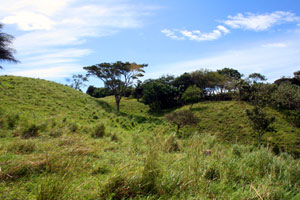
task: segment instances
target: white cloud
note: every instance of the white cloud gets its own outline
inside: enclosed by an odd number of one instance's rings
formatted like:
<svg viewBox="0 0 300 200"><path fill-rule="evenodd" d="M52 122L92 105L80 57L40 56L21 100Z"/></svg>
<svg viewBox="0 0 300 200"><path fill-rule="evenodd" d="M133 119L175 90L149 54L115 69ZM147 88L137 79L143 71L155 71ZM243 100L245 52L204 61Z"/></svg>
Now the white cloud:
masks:
<svg viewBox="0 0 300 200"><path fill-rule="evenodd" d="M220 25L216 27L216 29L209 33L203 33L199 30L187 31L189 30L179 30L175 29L171 31L172 30L167 29L163 29L161 32L165 34L168 37L172 39L181 40L187 39L191 40L200 41L207 41L214 40L218 39L225 34L228 34L230 31L225 27L221 25Z"/></svg>
<svg viewBox="0 0 300 200"><path fill-rule="evenodd" d="M0 10L0 22L8 24L15 24L17 28L21 30L21 35L17 36L14 42L14 46L17 50L17 57L22 63L17 65L14 70L8 69L5 73L23 75L34 77L52 77L52 78L70 75L78 65L79 59L92 52L88 49L82 49L80 46L86 42L91 37L101 37L115 34L123 29L136 28L143 26L143 16L148 15L156 8L140 4L136 5L129 1L119 0L88 0L84 1L78 0L13 0L15 1L0 0L1 5Z"/></svg>
<svg viewBox="0 0 300 200"><path fill-rule="evenodd" d="M289 46L285 43L271 43L267 44L263 44L262 47L271 48L282 48L287 47Z"/></svg>
<svg viewBox="0 0 300 200"><path fill-rule="evenodd" d="M174 31L168 30L169 29L164 29L160 31L168 37L172 39L179 40L184 40L185 38L184 37L176 36Z"/></svg>
<svg viewBox="0 0 300 200"><path fill-rule="evenodd" d="M230 27L235 29L240 28L248 30L261 31L267 30L273 26L280 24L294 22L299 23L300 19L300 18L293 13L289 12L280 11L276 11L271 13L260 14L246 13L245 15L240 13L235 16L228 16L228 20L223 21L224 24Z"/></svg>
<svg viewBox="0 0 300 200"><path fill-rule="evenodd" d="M34 30L49 30L53 27L55 23L49 18L43 15L30 12L21 12L14 15L3 18L2 22L6 24L17 24L20 29L23 30L27 31Z"/></svg>
<svg viewBox="0 0 300 200"><path fill-rule="evenodd" d="M233 29L242 29L258 31L263 31L268 29L276 25L287 23L297 23L297 26L300 26L299 21L300 23L300 17L296 16L294 13L281 11L277 11L270 13L260 14L246 13L245 15L240 13L235 16L228 16L228 20L220 21L225 25ZM172 39L182 40L187 39L198 41L205 41L214 40L218 39L225 34L230 33L230 30L226 27L222 25L218 25L215 30L209 33L203 33L199 30L190 31L186 30L181 30L173 29L175 30L163 29L161 32Z"/></svg>
<svg viewBox="0 0 300 200"><path fill-rule="evenodd" d="M18 76L32 77L35 78L51 79L56 78L62 78L69 77L71 71L74 75L75 74L81 71L82 71L82 66L77 65L71 66L73 65L61 65L63 66L57 65L59 66L44 68L33 68L24 70L12 71L11 75L12 74Z"/></svg>
<svg viewBox="0 0 300 200"><path fill-rule="evenodd" d="M199 57L191 60L181 61L170 63L160 66L154 66L152 67L158 69L152 73L146 73L146 78L158 77L163 74L169 74L170 70L161 70L164 69L172 69L172 75L179 75L185 72L190 72L201 69L201 68L215 70L227 67L233 68L238 70L245 75L255 72L261 73L267 76L268 81L272 82L282 76L290 76L295 71L299 70L300 62L300 50L299 48L300 42L299 38L294 38L286 42L286 48L271 48L267 49L261 45L252 46L250 45L241 49L237 49L220 52L214 52L214 55L203 57L199 56Z"/></svg>

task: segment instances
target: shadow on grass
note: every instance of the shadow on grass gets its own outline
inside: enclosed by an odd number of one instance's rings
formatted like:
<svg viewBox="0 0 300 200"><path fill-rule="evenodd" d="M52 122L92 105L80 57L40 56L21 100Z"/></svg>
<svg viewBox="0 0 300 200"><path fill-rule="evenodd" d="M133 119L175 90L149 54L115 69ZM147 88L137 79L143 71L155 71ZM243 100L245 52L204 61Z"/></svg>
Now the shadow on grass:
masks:
<svg viewBox="0 0 300 200"><path fill-rule="evenodd" d="M95 98L95 100L98 104L100 106L107 112L112 112L116 113L116 109L115 109L108 103L102 100L98 99Z"/></svg>
<svg viewBox="0 0 300 200"><path fill-rule="evenodd" d="M203 111L208 109L208 106L202 106L200 107L194 107L190 110L193 111Z"/></svg>
<svg viewBox="0 0 300 200"><path fill-rule="evenodd" d="M146 117L138 115L131 114L121 111L118 112L115 108L108 103L100 99L95 99L99 106L101 106L106 112L113 113L117 116L127 117L128 118L135 121L135 122L140 123L162 123L162 120L155 118L159 116L165 115L162 113L163 114L156 113L156 116L155 115L148 117ZM170 110L169 112L171 112Z"/></svg>

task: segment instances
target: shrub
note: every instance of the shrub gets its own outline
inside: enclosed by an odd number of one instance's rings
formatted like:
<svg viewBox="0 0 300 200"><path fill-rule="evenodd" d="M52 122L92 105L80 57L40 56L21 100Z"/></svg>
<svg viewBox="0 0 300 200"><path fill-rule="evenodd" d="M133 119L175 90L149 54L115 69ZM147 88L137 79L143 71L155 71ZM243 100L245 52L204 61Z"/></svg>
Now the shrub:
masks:
<svg viewBox="0 0 300 200"><path fill-rule="evenodd" d="M19 115L17 114L12 114L14 115L9 115L7 118L7 124L9 129L13 129L16 125L17 123L20 119Z"/></svg>
<svg viewBox="0 0 300 200"><path fill-rule="evenodd" d="M32 124L28 126L24 126L26 127L22 130L21 135L21 137L26 139L29 138L33 137L37 137L39 134L40 127L35 124Z"/></svg>
<svg viewBox="0 0 300 200"><path fill-rule="evenodd" d="M104 137L106 132L105 129L105 125L102 123L98 125L95 127L94 133L93 131L91 136L94 138L100 138Z"/></svg>
<svg viewBox="0 0 300 200"><path fill-rule="evenodd" d="M166 116L165 118L169 121L177 125L177 135L179 132L180 128L189 125L195 125L197 124L199 119L189 110L179 110L167 115Z"/></svg>

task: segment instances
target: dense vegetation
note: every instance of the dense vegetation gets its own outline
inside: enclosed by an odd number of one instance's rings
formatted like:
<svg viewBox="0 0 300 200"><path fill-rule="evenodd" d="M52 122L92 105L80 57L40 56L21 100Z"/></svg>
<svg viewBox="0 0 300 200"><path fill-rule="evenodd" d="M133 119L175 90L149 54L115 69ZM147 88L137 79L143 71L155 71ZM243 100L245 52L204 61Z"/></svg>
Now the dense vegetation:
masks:
<svg viewBox="0 0 300 200"><path fill-rule="evenodd" d="M113 96L100 99L93 98L69 87L43 80L9 76L1 76L0 148L0 199L147 199L300 199L300 160L290 155L299 155L299 129L291 125L291 121L285 117L285 113L279 112L271 106L264 106L264 112L276 118L272 126L276 129L275 133L267 132L262 137L262 142L265 146L258 147L247 113L257 105L265 104L264 98L255 97L257 103L252 105L245 101L202 101L193 105L190 110L190 105L153 112L149 106L139 102L135 99L123 99L120 103L120 113L115 110L115 100ZM189 109L199 120L196 126L184 126L177 133L177 126L167 121L163 116ZM289 111L295 108L292 100L288 103L282 102L279 106Z"/></svg>

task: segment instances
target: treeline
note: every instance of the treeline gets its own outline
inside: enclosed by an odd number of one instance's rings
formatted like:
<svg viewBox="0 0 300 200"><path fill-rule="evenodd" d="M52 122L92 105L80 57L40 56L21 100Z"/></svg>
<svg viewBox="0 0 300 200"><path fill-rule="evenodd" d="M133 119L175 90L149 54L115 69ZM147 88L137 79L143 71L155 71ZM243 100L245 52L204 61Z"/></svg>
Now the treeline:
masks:
<svg viewBox="0 0 300 200"><path fill-rule="evenodd" d="M294 72L294 77L290 78L284 77L275 81L273 84L263 82L266 81L266 77L258 73L253 73L244 78L240 72L234 69L229 68L225 68L220 70L214 71L204 69L195 71L190 73L185 73L177 77L169 75L163 76L157 79L148 79L143 82L139 82L133 86L127 88L123 95L126 97L132 97L137 99L150 107L152 111L157 111L163 109L171 108L188 104L192 104L200 101L220 101L229 100L246 101L261 107L270 106L284 113L293 124L299 127L300 123L300 71ZM86 93L96 98L113 95L113 92L107 88L97 88L90 85Z"/></svg>

